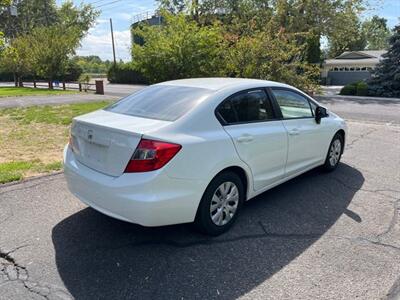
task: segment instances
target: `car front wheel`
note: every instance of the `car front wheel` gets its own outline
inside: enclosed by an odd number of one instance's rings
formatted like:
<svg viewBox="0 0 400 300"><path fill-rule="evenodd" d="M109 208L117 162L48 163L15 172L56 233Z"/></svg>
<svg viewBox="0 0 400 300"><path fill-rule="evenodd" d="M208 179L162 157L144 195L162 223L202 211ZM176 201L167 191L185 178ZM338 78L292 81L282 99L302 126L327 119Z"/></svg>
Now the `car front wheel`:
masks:
<svg viewBox="0 0 400 300"><path fill-rule="evenodd" d="M225 232L231 227L236 219L240 209L244 200L244 189L243 184L239 176L232 172L225 172L218 175L211 182L207 188L203 196L199 206L195 222L196 227L202 232L207 234L216 236Z"/></svg>
<svg viewBox="0 0 400 300"><path fill-rule="evenodd" d="M341 158L341 156L343 152L343 136L337 133L332 140L328 151L324 166L325 171L333 171L337 166Z"/></svg>

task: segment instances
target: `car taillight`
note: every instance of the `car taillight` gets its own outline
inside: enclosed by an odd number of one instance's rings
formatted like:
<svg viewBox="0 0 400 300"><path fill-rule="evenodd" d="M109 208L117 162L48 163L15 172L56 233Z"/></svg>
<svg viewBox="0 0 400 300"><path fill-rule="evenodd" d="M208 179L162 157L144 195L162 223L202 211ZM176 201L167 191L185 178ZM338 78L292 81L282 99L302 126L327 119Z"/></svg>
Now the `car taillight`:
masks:
<svg viewBox="0 0 400 300"><path fill-rule="evenodd" d="M74 143L72 134L70 131L69 138L69 146L72 151L73 153L74 151Z"/></svg>
<svg viewBox="0 0 400 300"><path fill-rule="evenodd" d="M125 173L140 172L146 172L156 170L161 168L171 160L179 151L182 147L181 145L177 144L170 143L146 139L142 139L136 149L125 170Z"/></svg>

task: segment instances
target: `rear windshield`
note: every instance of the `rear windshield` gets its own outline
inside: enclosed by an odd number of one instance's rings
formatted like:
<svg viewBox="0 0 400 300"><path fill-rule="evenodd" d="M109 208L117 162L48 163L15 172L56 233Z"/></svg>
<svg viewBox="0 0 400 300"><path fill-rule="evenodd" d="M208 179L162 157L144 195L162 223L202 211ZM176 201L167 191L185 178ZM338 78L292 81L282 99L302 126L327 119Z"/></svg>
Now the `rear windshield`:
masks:
<svg viewBox="0 0 400 300"><path fill-rule="evenodd" d="M147 118L169 121L174 121L181 117L193 108L212 92L206 89L190 87L162 85L154 85L146 88L126 97L106 108L105 110L117 113Z"/></svg>

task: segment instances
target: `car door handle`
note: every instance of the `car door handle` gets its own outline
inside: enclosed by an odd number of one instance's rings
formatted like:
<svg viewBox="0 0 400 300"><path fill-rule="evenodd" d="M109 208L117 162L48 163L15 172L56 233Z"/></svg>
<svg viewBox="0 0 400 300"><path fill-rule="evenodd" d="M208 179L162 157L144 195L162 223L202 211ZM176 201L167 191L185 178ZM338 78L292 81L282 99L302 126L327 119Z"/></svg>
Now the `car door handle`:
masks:
<svg viewBox="0 0 400 300"><path fill-rule="evenodd" d="M289 133L288 131L289 135L295 136L293 135L299 135L300 132L299 129L295 128L290 130L289 129Z"/></svg>
<svg viewBox="0 0 400 300"><path fill-rule="evenodd" d="M243 143L247 143L253 141L254 137L250 135L243 135L237 138L237 140L238 142Z"/></svg>

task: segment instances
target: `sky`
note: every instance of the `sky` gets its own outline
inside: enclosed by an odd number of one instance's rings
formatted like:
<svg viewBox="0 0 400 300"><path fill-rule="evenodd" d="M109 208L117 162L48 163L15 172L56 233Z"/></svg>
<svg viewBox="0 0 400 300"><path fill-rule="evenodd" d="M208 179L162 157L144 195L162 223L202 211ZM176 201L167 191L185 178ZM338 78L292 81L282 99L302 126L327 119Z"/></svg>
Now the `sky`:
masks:
<svg viewBox="0 0 400 300"><path fill-rule="evenodd" d="M116 51L116 56L117 60L129 61L131 57L130 52L131 37L129 28L134 17L143 14L154 12L157 6L156 2L152 0L84 0L85 3L89 3L101 10L101 14L98 18L95 26L89 30L88 34L81 43L81 47L77 50L77 54L82 56L93 55L97 55L103 59L112 59L112 50L110 28L110 24L109 19L112 18ZM370 9L363 14L362 18L367 18L373 15L384 17L388 20L388 24L391 29L395 24L399 22L400 12L400 0L369 0ZM76 5L80 5L81 1L73 0ZM59 4L64 0L58 0L57 3Z"/></svg>

